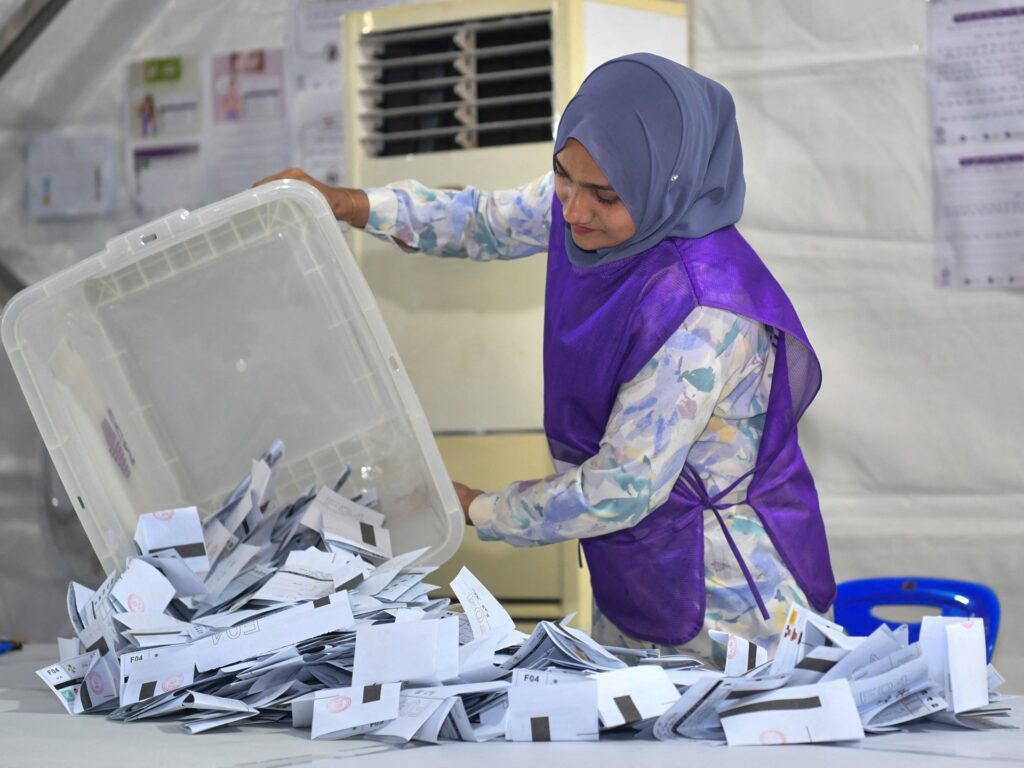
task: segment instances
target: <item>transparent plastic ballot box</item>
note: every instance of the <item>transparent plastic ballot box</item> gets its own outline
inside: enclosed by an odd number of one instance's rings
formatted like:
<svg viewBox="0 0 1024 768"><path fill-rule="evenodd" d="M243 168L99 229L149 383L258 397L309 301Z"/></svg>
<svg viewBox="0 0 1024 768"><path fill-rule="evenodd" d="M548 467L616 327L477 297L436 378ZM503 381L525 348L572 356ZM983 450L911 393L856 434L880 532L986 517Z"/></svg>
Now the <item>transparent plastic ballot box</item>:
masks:
<svg viewBox="0 0 1024 768"><path fill-rule="evenodd" d="M333 486L348 463L354 471L343 492L376 488L395 554L429 546L421 564L443 564L459 546L465 528L461 509L420 404L367 285L324 198L302 182L280 180L192 212L181 210L112 240L103 251L22 291L6 305L0 334L43 439L98 558L107 571L125 566L138 515L195 504L205 516L213 512L275 439L284 441L285 456L278 466L274 504L290 502L315 484Z"/></svg>

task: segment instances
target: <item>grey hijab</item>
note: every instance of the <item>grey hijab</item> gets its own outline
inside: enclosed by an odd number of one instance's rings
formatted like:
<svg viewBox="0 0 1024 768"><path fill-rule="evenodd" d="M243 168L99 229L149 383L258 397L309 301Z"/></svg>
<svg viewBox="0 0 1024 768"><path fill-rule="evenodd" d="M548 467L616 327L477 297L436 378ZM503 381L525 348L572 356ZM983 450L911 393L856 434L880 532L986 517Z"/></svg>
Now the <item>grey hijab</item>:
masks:
<svg viewBox="0 0 1024 768"><path fill-rule="evenodd" d="M732 97L723 86L671 60L648 53L636 53L608 61L593 71L567 106L559 122L555 144L556 155L571 137L580 142L590 153L626 206L638 230L632 238L611 248L585 251L574 244L567 224L566 245L571 262L580 267L596 266L635 255L670 237L697 238L738 221L742 213L745 189L740 142Z"/></svg>

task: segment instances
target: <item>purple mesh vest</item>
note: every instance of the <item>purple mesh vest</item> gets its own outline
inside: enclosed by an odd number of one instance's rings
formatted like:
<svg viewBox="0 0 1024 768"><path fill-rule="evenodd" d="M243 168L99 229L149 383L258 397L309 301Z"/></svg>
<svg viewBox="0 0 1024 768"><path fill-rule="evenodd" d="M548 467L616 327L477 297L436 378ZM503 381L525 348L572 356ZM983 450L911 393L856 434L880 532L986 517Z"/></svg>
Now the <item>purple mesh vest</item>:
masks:
<svg viewBox="0 0 1024 768"><path fill-rule="evenodd" d="M545 430L553 458L576 466L597 453L619 386L633 378L698 305L722 309L761 322L775 331L775 368L763 434L746 501L758 514L774 546L814 608L824 612L832 602L836 588L813 479L797 444L797 422L821 386L820 364L785 293L735 227L727 227L697 239L670 238L637 255L592 268L576 268L567 257L561 204L553 199L546 288L544 363ZM745 477L711 497L696 472L687 464L664 504L632 528L582 540L597 607L627 635L657 643L683 644L698 634L703 625L706 598L703 541L704 510L713 510L765 618L764 602L719 513L730 505L721 502Z"/></svg>

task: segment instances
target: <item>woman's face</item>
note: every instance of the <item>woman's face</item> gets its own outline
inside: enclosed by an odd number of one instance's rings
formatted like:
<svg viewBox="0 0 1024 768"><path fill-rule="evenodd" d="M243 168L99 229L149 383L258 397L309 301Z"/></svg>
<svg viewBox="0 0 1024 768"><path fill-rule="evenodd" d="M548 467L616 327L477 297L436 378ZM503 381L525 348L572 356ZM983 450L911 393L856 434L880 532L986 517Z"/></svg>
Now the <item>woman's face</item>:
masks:
<svg viewBox="0 0 1024 768"><path fill-rule="evenodd" d="M571 227L572 239L579 248L589 250L613 247L626 241L636 233L635 225L626 207L588 151L576 139L569 139L563 148L554 158L555 190L563 208L564 219Z"/></svg>

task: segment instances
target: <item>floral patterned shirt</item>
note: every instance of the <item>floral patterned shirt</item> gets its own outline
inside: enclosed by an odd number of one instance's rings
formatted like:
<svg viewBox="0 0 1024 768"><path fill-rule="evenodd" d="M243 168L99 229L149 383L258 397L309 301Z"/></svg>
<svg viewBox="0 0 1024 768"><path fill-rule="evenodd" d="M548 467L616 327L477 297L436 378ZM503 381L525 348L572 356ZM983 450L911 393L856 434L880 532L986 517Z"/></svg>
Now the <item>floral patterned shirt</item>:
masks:
<svg viewBox="0 0 1024 768"><path fill-rule="evenodd" d="M771 385L774 356L770 333L762 324L723 310L698 306L634 378L620 387L598 452L578 466L560 467L551 477L519 481L497 492L479 496L469 510L479 537L525 547L596 536L635 525L665 502L686 461L697 470L712 496L752 469L756 461ZM367 190L371 211L366 230L377 237L395 240L407 249L480 261L522 258L548 249L554 176L550 173L514 190L499 191L430 189L412 180ZM771 616L765 622L712 511L705 512L705 580L708 597L704 629L719 629L754 641L773 652L791 601L807 603L751 507L741 503L721 513L752 574ZM624 635L595 608L594 637L605 644L636 647L652 645ZM711 657L706 631L682 648L663 646L663 650ZM725 502L742 502L749 480L743 482L726 497Z"/></svg>

